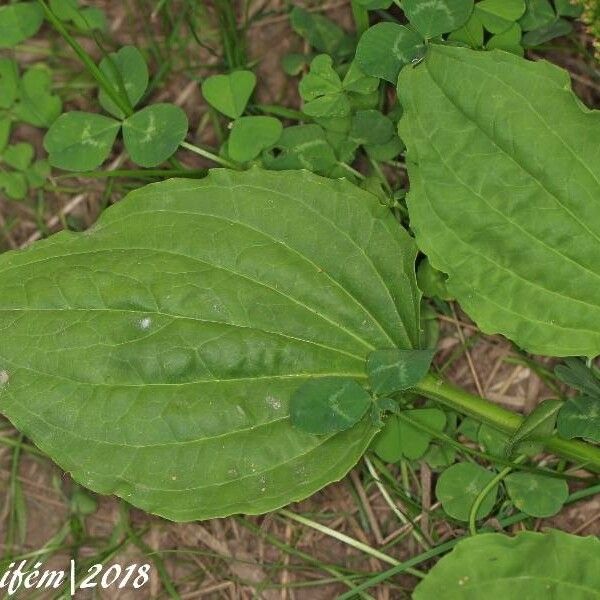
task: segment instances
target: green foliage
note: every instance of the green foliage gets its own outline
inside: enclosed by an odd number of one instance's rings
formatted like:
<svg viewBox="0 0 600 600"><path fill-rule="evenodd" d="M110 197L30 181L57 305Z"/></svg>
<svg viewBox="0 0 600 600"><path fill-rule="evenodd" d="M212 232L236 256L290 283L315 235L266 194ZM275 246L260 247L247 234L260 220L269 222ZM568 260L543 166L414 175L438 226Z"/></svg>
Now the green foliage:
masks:
<svg viewBox="0 0 600 600"><path fill-rule="evenodd" d="M0 396L3 412L43 450L83 485L101 493L115 493L140 508L177 520L191 520L241 512L261 513L304 497L344 475L355 464L376 431L368 418L344 432L314 436L290 426L289 398L304 380L348 377L365 383L365 358L376 347L414 348L419 342L419 296L414 279L415 248L412 240L375 196L347 182L324 179L307 172L275 173L252 169L246 172L212 171L208 177L194 182L174 179L142 188L104 212L97 226L85 234L61 233L25 252L0 254L3 293L0 297L0 370L3 374Z"/></svg>
<svg viewBox="0 0 600 600"><path fill-rule="evenodd" d="M39 3L35 1L27 2L13 3L0 6L0 48L9 48L13 47L36 34L43 23L44 17L43 11Z"/></svg>
<svg viewBox="0 0 600 600"><path fill-rule="evenodd" d="M62 103L59 97L52 93L50 71L42 65L36 65L25 71L21 78L16 62L8 58L0 58L0 188L10 200L24 200L29 190L41 187L49 173L49 167L46 160L35 160L34 149L30 144L21 142L9 145L13 123L21 122L40 127L47 127L58 117L62 108Z"/></svg>
<svg viewBox="0 0 600 600"><path fill-rule="evenodd" d="M337 165L337 159L333 148L329 142L323 128L317 124L293 126L284 128L283 133L272 149L278 153L265 152L262 157L263 164L267 169L276 170L306 169L318 174L329 175Z"/></svg>
<svg viewBox="0 0 600 600"><path fill-rule="evenodd" d="M119 121L102 115L77 111L73 111L63 114L57 119L44 138L44 146L49 155L50 164L58 168L74 171L85 171L94 169L105 161L109 154L120 128Z"/></svg>
<svg viewBox="0 0 600 600"><path fill-rule="evenodd" d="M135 505L178 521L267 511L302 498L344 475L368 448L392 466L385 479L400 471L408 510L417 509L410 479L417 460L440 472L435 492L445 514L476 529L473 520L521 512L537 519L557 514L569 496L566 480L535 468L534 456L547 448L585 466L600 466L596 447L569 438L600 442L600 382L597 369L572 358L557 368L557 376L579 392L573 399L545 401L523 419L447 385L429 372L439 334L438 316L455 297L484 331L501 332L527 350L562 356L600 354L599 254L597 118L569 92L567 76L546 64L524 61L524 49L569 33L580 10L567 0L353 0L356 37L313 9L292 8L289 23L306 41L303 53L291 53L281 62L286 74L299 77L300 109L251 101L257 83L252 60L233 46L244 45L230 4L218 2L228 74L208 76L201 86L221 146L213 152L184 142L189 127L185 113L173 104L146 104L173 66L151 43L147 55L162 61L151 80L144 56L136 47L111 44L97 67L75 37L110 41L103 12L71 0L49 0L48 20L61 33L99 85L98 102L105 114L63 111L46 66L37 63L20 76L16 61L0 57L0 190L17 200L48 177L48 161L35 161L33 146L10 139L15 121L50 128L44 141L52 165L71 171L93 171L107 159L121 130L125 151L138 166L152 168L170 159L181 146L236 171L214 171L201 181L173 180L135 191L84 235L60 234L25 253L0 256L0 405L16 426L83 484L102 493L115 493ZM22 2L0 7L0 47L14 47L36 33L43 19L42 3ZM504 598L515 591L509 560L495 559L478 591ZM479 573L460 575L458 567L450 584L437 584L436 570L417 588L417 599L429 585L442 585L438 597L462 597ZM416 246L400 223L411 229L425 255L419 262L418 285L430 300L422 304L414 270ZM96 508L83 491L73 496L72 511L83 516ZM519 595L534 598L541 581L534 572ZM249 168L254 165L292 172L277 174ZM520 545L497 535L490 544ZM406 141L409 183L402 171ZM172 159L178 175L188 167ZM162 168L141 175L161 178ZM474 442L461 451L463 436ZM164 2L155 11L170 14Z"/></svg>
<svg viewBox="0 0 600 600"><path fill-rule="evenodd" d="M322 435L347 430L360 421L367 411L371 404L371 395L355 381L347 378L327 378L311 379L300 386L291 397L290 406L290 421L293 426L309 433Z"/></svg>
<svg viewBox="0 0 600 600"><path fill-rule="evenodd" d="M314 48L320 52L326 53L339 59L344 60L353 54L355 44L352 36L348 35L337 25L327 18L317 13L310 12L296 5L290 13L290 23L294 30L305 39Z"/></svg>
<svg viewBox="0 0 600 600"><path fill-rule="evenodd" d="M135 107L144 95L148 85L149 77L147 65L140 51L133 46L124 46L116 52L108 54L99 64L99 68L106 78L114 93L118 95L121 91L125 92L131 107ZM98 99L102 108L117 119L122 119L126 116L123 112L113 101L105 90L100 88Z"/></svg>
<svg viewBox="0 0 600 600"><path fill-rule="evenodd" d="M27 191L42 186L49 170L48 163L44 160L34 161L34 148L30 144L22 142L7 146L7 136L4 140L0 139L0 187L11 200L21 200L25 198Z"/></svg>
<svg viewBox="0 0 600 600"><path fill-rule="evenodd" d="M411 24L427 39L433 38L461 27L467 22L473 10L473 0L434 0L426 3L421 0L403 0L402 7ZM491 0L483 0L484 3Z"/></svg>
<svg viewBox="0 0 600 600"><path fill-rule="evenodd" d="M310 116L317 117L347 117L351 111L349 100L344 93L341 79L332 66L332 58L324 53L317 56L312 60L309 73L301 80L299 87L300 94L304 101L303 112Z"/></svg>
<svg viewBox="0 0 600 600"><path fill-rule="evenodd" d="M568 399L562 406L558 415L557 424L558 431L561 436L568 439L579 437L600 443L600 376L595 368L586 366L582 361L574 358L565 359L565 365L558 365L554 372L560 380L579 391L580 395Z"/></svg>
<svg viewBox="0 0 600 600"><path fill-rule="evenodd" d="M524 0L482 0L475 5L475 9L485 29L493 34L500 34L506 31L523 16L526 10L526 5Z"/></svg>
<svg viewBox="0 0 600 600"><path fill-rule="evenodd" d="M568 486L565 480L524 472L509 474L504 481L508 495L516 508L533 517L540 518L552 516L558 513L561 509L568 496Z"/></svg>
<svg viewBox="0 0 600 600"><path fill-rule="evenodd" d="M356 60L361 69L368 75L380 78L394 84L398 81L398 75L402 67L423 56L425 48L422 36L408 27L394 23L379 23L370 28L364 33L359 41L356 52Z"/></svg>
<svg viewBox="0 0 600 600"><path fill-rule="evenodd" d="M158 166L175 153L181 141L185 138L188 128L188 121L185 112L179 107L173 104L163 103L156 103L141 109L125 119L122 124L124 144L132 160L137 164L144 167L151 167Z"/></svg>
<svg viewBox="0 0 600 600"><path fill-rule="evenodd" d="M19 85L18 97L13 109L13 113L18 120L31 124L37 127L50 127L60 114L62 109L62 103L59 97L53 94L51 89L52 83L52 77L48 69L42 66L34 66L26 71L21 78Z"/></svg>
<svg viewBox="0 0 600 600"><path fill-rule="evenodd" d="M435 490L436 495L446 513L451 517L460 521L468 521L471 508L477 498L485 486L491 482L496 474L476 464L465 462L455 464L444 470L438 479ZM489 515L495 504L498 492L498 485L495 485L482 502L477 513L477 519L481 519Z"/></svg>
<svg viewBox="0 0 600 600"><path fill-rule="evenodd" d="M116 119L97 114L77 111L64 113L53 123L44 139L44 146L48 153L50 165L66 170L75 171L93 170L102 164L109 155L118 133L122 129L124 143L131 159L137 164L144 167L156 167L173 155L187 134L188 126L187 116L183 110L174 104L159 103L134 111L147 89L149 77L147 68L142 55L135 47L125 46L115 53L107 55L99 64L99 70L104 77L99 96L99 104ZM125 114L110 95L109 90L124 101L125 106L129 106L129 114Z"/></svg>
<svg viewBox="0 0 600 600"><path fill-rule="evenodd" d="M85 7L83 8L78 5L77 0L49 0L49 6L52 11L61 21L70 22L79 30L85 32L96 30L104 31L107 27L106 17L102 9L95 7Z"/></svg>
<svg viewBox="0 0 600 600"><path fill-rule="evenodd" d="M228 148L230 157L234 160L242 163L250 161L258 157L262 151L272 147L277 143L283 131L283 127L280 121L274 117L262 116L251 116L247 117L240 117L233 122L230 135Z"/></svg>
<svg viewBox="0 0 600 600"><path fill-rule="evenodd" d="M35 65L27 69L21 77L15 60L0 57L0 120L21 121L39 127L49 127L61 113L62 103L59 97L52 92L52 78L49 69L42 65Z"/></svg>
<svg viewBox="0 0 600 600"><path fill-rule="evenodd" d="M505 454L509 457L516 452L523 453L535 454L543 451L543 444L538 443L539 440L550 436L555 427L558 412L561 408L562 404L561 400L548 399L538 404L530 414L526 416L519 428L511 435L505 450Z"/></svg>
<svg viewBox="0 0 600 600"><path fill-rule="evenodd" d="M428 372L435 352L431 350L399 349L383 349L372 352L367 359L367 371L372 391L379 396L406 390L415 386Z"/></svg>
<svg viewBox="0 0 600 600"><path fill-rule="evenodd" d="M570 90L567 73L544 62L529 62L505 53L481 53L462 48L435 45L421 65L403 70L397 87L405 111L400 124L400 133L408 148L407 160L411 185L408 202L412 227L420 246L434 267L448 274L447 288L485 332L500 332L532 352L557 356L578 354L592 356L600 353L600 289L598 285L600 258L598 207L600 166L592 147L599 142L598 114L584 110ZM499 118L510 125L506 128L495 127ZM477 102L482 93L489 99L485 102ZM507 199L508 186L513 190Z"/></svg>
<svg viewBox="0 0 600 600"><path fill-rule="evenodd" d="M212 106L227 116L233 119L240 117L243 113L256 85L256 76L250 71L236 71L227 75L215 75L207 78L202 84L202 93L206 101Z"/></svg>
<svg viewBox="0 0 600 600"><path fill-rule="evenodd" d="M389 416L383 428L374 439L371 445L372 450L384 461L394 463L404 458L415 460L424 456L430 446L433 437L409 422L415 421L440 432L444 429L446 422L446 414L439 409L426 408L401 411L402 418L393 414Z"/></svg>
<svg viewBox="0 0 600 600"><path fill-rule="evenodd" d="M577 396L566 401L559 412L557 420L557 426L558 432L563 438L570 439L577 437L587 439L594 442L600 442L600 399L597 397Z"/></svg>
<svg viewBox="0 0 600 600"><path fill-rule="evenodd" d="M600 541L592 536L584 538L554 530L545 533L521 532L512 537L499 534L484 534L466 538L458 543L452 552L438 562L416 588L413 596L414 600L429 600L433 598L442 598L449 600L465 600L484 596L488 598L569 598L573 600L589 600L599 597L600 581Z"/></svg>

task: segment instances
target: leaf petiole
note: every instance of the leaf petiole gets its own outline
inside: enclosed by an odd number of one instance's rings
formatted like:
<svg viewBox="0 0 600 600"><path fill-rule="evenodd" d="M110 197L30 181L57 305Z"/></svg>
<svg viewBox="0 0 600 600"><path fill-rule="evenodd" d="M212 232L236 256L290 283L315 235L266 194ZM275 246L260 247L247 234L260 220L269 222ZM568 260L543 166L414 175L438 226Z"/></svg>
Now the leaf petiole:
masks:
<svg viewBox="0 0 600 600"><path fill-rule="evenodd" d="M430 373L420 383L415 386L416 390L425 397L435 400L460 413L469 416L507 433L514 434L522 424L524 418L485 399L460 389ZM600 449L586 443L574 440L566 440L553 436L540 441L548 451L578 463L584 467L594 471L600 471Z"/></svg>

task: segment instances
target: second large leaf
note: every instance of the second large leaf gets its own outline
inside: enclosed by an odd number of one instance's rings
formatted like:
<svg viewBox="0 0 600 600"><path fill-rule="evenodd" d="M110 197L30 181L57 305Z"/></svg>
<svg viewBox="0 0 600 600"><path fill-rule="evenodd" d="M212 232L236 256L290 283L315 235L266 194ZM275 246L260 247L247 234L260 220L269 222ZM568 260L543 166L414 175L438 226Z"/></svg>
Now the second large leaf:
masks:
<svg viewBox="0 0 600 600"><path fill-rule="evenodd" d="M306 496L342 476L356 463L375 432L368 417L341 434L313 435L293 428L289 419L289 396L306 380L352 377L364 383L366 357L374 348L418 346L418 297L413 268L416 251L412 240L374 196L346 182L328 180L306 172L269 173L258 170L240 173L217 170L201 181L173 180L139 189L105 212L97 225L84 234L62 233L25 251L0 255L0 411L79 482L101 493L116 493L138 507L179 521L241 513L262 513Z"/></svg>
<svg viewBox="0 0 600 600"><path fill-rule="evenodd" d="M435 45L421 65L406 67L399 77L398 89L405 112L399 130L406 144L410 181L409 212L418 243L435 267L449 274L448 289L485 332L500 332L529 351L547 355L600 355L600 114L586 109L572 93L568 73L546 62L530 62L501 51L478 52L463 48Z"/></svg>

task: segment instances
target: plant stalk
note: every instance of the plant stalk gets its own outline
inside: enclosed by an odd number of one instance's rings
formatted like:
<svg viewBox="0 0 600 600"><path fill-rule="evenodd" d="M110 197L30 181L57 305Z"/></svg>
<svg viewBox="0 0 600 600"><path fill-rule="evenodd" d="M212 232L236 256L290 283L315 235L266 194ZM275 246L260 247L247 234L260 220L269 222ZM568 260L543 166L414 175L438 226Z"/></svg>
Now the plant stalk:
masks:
<svg viewBox="0 0 600 600"><path fill-rule="evenodd" d="M522 423L523 417L505 409L483 398L465 391L430 373L416 386L416 390L424 396L437 401L460 413L474 418L506 433L513 434ZM600 449L590 444L575 440L566 440L554 436L539 440L549 452L575 462L592 471L600 472Z"/></svg>
<svg viewBox="0 0 600 600"><path fill-rule="evenodd" d="M118 93L107 80L104 75L92 59L77 41L67 30L62 23L56 16L44 0L38 0L39 4L41 5L48 20L56 30L71 47L88 70L92 76L111 99L126 116L130 116L134 111L128 98Z"/></svg>

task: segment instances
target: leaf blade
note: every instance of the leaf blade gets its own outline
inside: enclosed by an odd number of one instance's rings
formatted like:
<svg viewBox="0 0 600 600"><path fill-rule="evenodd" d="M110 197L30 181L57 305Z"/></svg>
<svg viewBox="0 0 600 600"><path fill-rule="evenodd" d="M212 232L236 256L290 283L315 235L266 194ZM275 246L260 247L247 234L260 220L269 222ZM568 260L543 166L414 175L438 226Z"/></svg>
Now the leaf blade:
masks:
<svg viewBox="0 0 600 600"><path fill-rule="evenodd" d="M407 200L418 243L436 268L449 274L448 288L485 332L500 332L532 352L557 356L580 355L593 356L600 353L600 291L598 266L600 262L600 223L598 205L600 181L600 163L587 145L600 137L598 114L583 109L570 90L566 73L546 63L531 63L501 52L478 53L467 49L435 46L421 66L403 71L398 89L406 108L399 131L407 146L412 189ZM458 79L475 83L496 101L476 108L476 95L468 84L457 87ZM512 115L509 128L495 129L492 122L501 112ZM430 132L439 125L440 114L444 117L444 132L433 140ZM454 200L445 204L439 199L447 198L450 186ZM494 163L494 173L503 172L498 180L486 166ZM576 238L581 240L576 249L567 241ZM511 289L511 293L499 297L498 290Z"/></svg>

